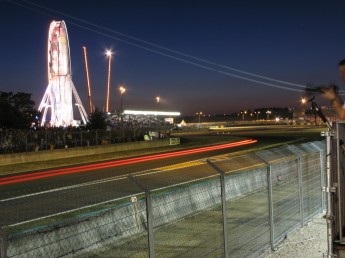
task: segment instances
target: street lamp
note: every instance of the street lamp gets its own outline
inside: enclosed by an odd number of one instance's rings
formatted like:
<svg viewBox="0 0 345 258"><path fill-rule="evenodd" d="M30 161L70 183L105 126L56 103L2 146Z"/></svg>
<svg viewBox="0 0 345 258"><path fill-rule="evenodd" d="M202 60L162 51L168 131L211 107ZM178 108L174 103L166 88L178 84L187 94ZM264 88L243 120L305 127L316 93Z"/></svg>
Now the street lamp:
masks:
<svg viewBox="0 0 345 258"><path fill-rule="evenodd" d="M256 120L258 120L258 116L260 113L260 111L259 111L254 112L256 113Z"/></svg>
<svg viewBox="0 0 345 258"><path fill-rule="evenodd" d="M247 111L246 110L241 112L242 116L242 120L244 120L245 117L244 117L246 113L247 115Z"/></svg>
<svg viewBox="0 0 345 258"><path fill-rule="evenodd" d="M160 97L158 95L155 99L156 103L158 104L160 101Z"/></svg>
<svg viewBox="0 0 345 258"><path fill-rule="evenodd" d="M199 116L199 127L200 129L200 125L201 121L200 118L203 113L202 112L198 112L195 114Z"/></svg>
<svg viewBox="0 0 345 258"><path fill-rule="evenodd" d="M305 105L307 102L306 98L302 98L301 101L302 107L303 107L302 111L303 113L304 123L306 123L306 112Z"/></svg>
<svg viewBox="0 0 345 258"><path fill-rule="evenodd" d="M125 93L126 90L124 86L122 84L119 89L121 96L124 92Z"/></svg>
<svg viewBox="0 0 345 258"><path fill-rule="evenodd" d="M269 120L269 116L271 113L271 111L269 110L266 111L267 116L267 120Z"/></svg>
<svg viewBox="0 0 345 258"><path fill-rule="evenodd" d="M124 143L124 135L123 120L123 95L126 91L126 87L125 89L124 85L120 85L119 89L120 93L120 105L121 105L120 109L122 110L120 110L121 114L120 112L121 118L121 126L122 140Z"/></svg>
<svg viewBox="0 0 345 258"><path fill-rule="evenodd" d="M111 50L107 50L106 53L106 54L108 57L108 77L107 86L106 103L106 110L104 111L109 112L109 106L110 90L110 83L111 67L111 62L112 54Z"/></svg>

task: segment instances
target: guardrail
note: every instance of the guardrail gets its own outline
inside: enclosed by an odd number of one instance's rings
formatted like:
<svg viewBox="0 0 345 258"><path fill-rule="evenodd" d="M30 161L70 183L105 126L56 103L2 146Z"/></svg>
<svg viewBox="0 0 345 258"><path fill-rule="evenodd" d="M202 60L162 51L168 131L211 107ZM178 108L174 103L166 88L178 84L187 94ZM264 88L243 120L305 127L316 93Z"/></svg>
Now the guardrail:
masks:
<svg viewBox="0 0 345 258"><path fill-rule="evenodd" d="M302 226L324 209L324 198L321 189L324 183L325 142L314 142L303 144L286 146L237 157L224 156L182 165L177 168L164 171L151 171L108 180L89 183L32 193L23 193L22 198L7 196L0 201L1 241L1 249L2 257L62 257L195 257L258 257L268 249L276 249L277 245L290 231ZM18 207L34 210L40 215L41 220L29 219L29 210L21 211Z"/></svg>

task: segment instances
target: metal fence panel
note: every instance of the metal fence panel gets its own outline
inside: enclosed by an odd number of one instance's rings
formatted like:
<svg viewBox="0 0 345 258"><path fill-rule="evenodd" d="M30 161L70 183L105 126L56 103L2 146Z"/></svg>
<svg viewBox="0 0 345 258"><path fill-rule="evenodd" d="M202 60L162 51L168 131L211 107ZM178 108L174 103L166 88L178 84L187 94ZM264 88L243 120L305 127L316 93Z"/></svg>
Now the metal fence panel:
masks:
<svg viewBox="0 0 345 258"><path fill-rule="evenodd" d="M142 196L142 191L126 179L115 181L124 188L115 188L113 182L103 184L101 188L97 185L91 185L78 188L55 189L41 194L40 192L13 198L2 199L0 213L2 228L6 235L8 241L7 257L16 257L22 253L27 257L45 257L49 253L51 257L58 257L68 254L79 255L79 253L104 253L109 257L109 251L115 246L122 245L126 247L126 242L146 233L143 226L146 222L146 217L142 215L146 209L143 199L136 204L131 203L130 196L134 194ZM147 252L147 242L135 241L141 252ZM124 252L118 254L112 250L110 257L123 257ZM20 204L21 209L17 208ZM22 209L24 204L26 208ZM117 246L116 250L120 250Z"/></svg>
<svg viewBox="0 0 345 258"><path fill-rule="evenodd" d="M300 191L299 184L300 186L298 166L298 156L288 147L277 148L258 153L259 156L270 164L271 169L272 196L274 228L274 239L275 243L283 238L292 230L298 226L301 221L300 196Z"/></svg>
<svg viewBox="0 0 345 258"><path fill-rule="evenodd" d="M271 164L276 163L282 163L289 160L296 159L296 156L288 147L284 146L286 147L281 147L267 150L257 153L261 159L262 158L265 161Z"/></svg>
<svg viewBox="0 0 345 258"><path fill-rule="evenodd" d="M152 194L153 202L154 238L156 257L224 257L224 247L222 219L221 198L220 183L219 178L198 184L187 189L170 189L169 193L163 193L160 191L156 191Z"/></svg>
<svg viewBox="0 0 345 258"><path fill-rule="evenodd" d="M228 244L229 248L229 257L236 257L240 258L245 257L258 257L263 251L269 247L270 239L270 233L268 205L267 174L265 169L261 169L239 174L227 175L226 182L228 197L227 208L228 230L229 240ZM239 180L243 180L248 189L256 189L250 194L243 195L236 194L236 188L231 187L237 184ZM256 188L259 184L261 187Z"/></svg>
<svg viewBox="0 0 345 258"><path fill-rule="evenodd" d="M123 223L126 223L128 232L136 232L130 236L123 238L123 241L120 236L119 239L111 239L106 246L105 244L106 238L102 240L102 245L97 246L93 251L87 253L83 253L76 257L84 258L85 257L106 257L119 258L128 257L147 258L149 257L148 234L146 208L145 198L141 198L140 200L135 200L130 204L132 212L130 216L132 217L126 221L114 221L112 227L115 227L115 234L116 232L116 228ZM119 235L126 235L126 232L119 232ZM102 237L106 237L103 234Z"/></svg>
<svg viewBox="0 0 345 258"><path fill-rule="evenodd" d="M221 160L215 162L220 169L226 174L233 173L248 171L250 171L257 168L266 166L266 164L259 158L254 154L250 154L248 155L244 155L235 157L231 157Z"/></svg>
<svg viewBox="0 0 345 258"><path fill-rule="evenodd" d="M322 201L319 200L323 198L322 187L323 186L322 173L323 155L320 155L320 148L317 144L311 143L305 143L298 145L292 146L291 150L295 151L295 152L300 158L302 174L301 173L302 179L303 203L304 222L309 220L316 214L322 212Z"/></svg>
<svg viewBox="0 0 345 258"><path fill-rule="evenodd" d="M322 198L322 192L320 166L320 153L315 153L307 156L303 157L301 161L302 163L302 176L303 186L304 200L303 198L305 220L311 219L316 213L320 213L322 210L322 202L320 201Z"/></svg>

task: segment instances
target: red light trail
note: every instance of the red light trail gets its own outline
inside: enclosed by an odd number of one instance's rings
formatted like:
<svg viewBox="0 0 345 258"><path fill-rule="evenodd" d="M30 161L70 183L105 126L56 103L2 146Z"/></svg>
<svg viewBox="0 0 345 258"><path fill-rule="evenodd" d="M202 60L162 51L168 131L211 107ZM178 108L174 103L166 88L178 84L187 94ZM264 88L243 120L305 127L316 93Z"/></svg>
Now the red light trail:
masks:
<svg viewBox="0 0 345 258"><path fill-rule="evenodd" d="M64 168L54 169L46 171L36 172L29 174L11 176L3 178L0 178L0 185L5 185L18 183L28 181L44 178L75 173L79 173L97 169L109 168L132 164L149 161L180 156L210 151L236 147L252 144L258 141L250 139L251 140L246 140L224 144L214 146L204 147L193 149L179 151L160 154L156 154L147 156L131 158L120 160L110 161L94 164L85 165L81 165L69 168Z"/></svg>

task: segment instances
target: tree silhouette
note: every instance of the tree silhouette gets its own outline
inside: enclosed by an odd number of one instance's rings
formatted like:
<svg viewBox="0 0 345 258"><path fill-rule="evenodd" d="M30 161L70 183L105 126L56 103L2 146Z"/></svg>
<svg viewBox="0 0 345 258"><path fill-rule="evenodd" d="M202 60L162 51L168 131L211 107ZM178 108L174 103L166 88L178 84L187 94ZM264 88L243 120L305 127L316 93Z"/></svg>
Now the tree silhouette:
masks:
<svg viewBox="0 0 345 258"><path fill-rule="evenodd" d="M27 93L21 92L14 94L11 92L4 92L0 91L0 127L4 128L23 129L30 128L33 122L37 121L38 112L34 108L35 102L31 98L31 94Z"/></svg>
<svg viewBox="0 0 345 258"><path fill-rule="evenodd" d="M93 130L94 129L102 129L102 130L106 129L106 128L108 124L106 120L106 114L98 109L97 107L94 112L89 115L89 122L88 122L86 127L89 129Z"/></svg>

